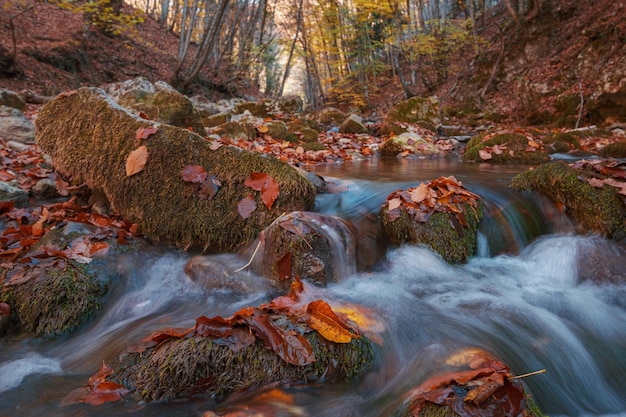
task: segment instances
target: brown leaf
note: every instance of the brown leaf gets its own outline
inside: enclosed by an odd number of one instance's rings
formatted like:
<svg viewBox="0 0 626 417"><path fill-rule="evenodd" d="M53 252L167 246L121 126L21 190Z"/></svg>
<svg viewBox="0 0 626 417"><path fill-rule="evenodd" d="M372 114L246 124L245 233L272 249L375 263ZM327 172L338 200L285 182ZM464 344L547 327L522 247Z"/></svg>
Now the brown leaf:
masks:
<svg viewBox="0 0 626 417"><path fill-rule="evenodd" d="M197 183L203 183L206 179L208 175L204 167L197 165L187 165L182 171L183 180L186 182Z"/></svg>
<svg viewBox="0 0 626 417"><path fill-rule="evenodd" d="M397 197L393 198L388 201L388 211L391 211L400 207L401 203L401 199Z"/></svg>
<svg viewBox="0 0 626 417"><path fill-rule="evenodd" d="M216 338L226 337L232 334L233 329L231 321L223 318L221 316L217 316L210 318L205 316L201 316L196 319L196 332L200 335L206 337L218 337Z"/></svg>
<svg viewBox="0 0 626 417"><path fill-rule="evenodd" d="M360 337L352 331L333 311L329 304L322 300L317 300L308 304L307 309L308 316L307 319L307 324L325 338L333 342L340 343L348 343L354 338Z"/></svg>
<svg viewBox="0 0 626 417"><path fill-rule="evenodd" d="M279 192L278 185L274 179L266 173L252 172L244 184L256 191L260 191L262 195L262 200L269 210L280 193Z"/></svg>
<svg viewBox="0 0 626 417"><path fill-rule="evenodd" d="M147 160L148 154L147 148L144 144L130 153L126 160L126 176L131 176L140 172L144 169Z"/></svg>
<svg viewBox="0 0 626 417"><path fill-rule="evenodd" d="M249 218L256 209L256 204L255 199L248 195L248 196L244 198L238 202L238 212L243 219Z"/></svg>
<svg viewBox="0 0 626 417"><path fill-rule="evenodd" d="M148 128L141 128L137 129L136 134L136 138L137 140L146 139L151 135L156 133L159 130L155 127L150 127Z"/></svg>
<svg viewBox="0 0 626 417"><path fill-rule="evenodd" d="M215 176L209 176L203 183L199 193L199 198L205 198L210 200L216 195L219 190L221 183Z"/></svg>
<svg viewBox="0 0 626 417"><path fill-rule="evenodd" d="M411 196L411 200L416 203L420 203L421 202L425 199L429 192L429 188L427 183L426 182L422 182L419 186L413 189L410 194Z"/></svg>
<svg viewBox="0 0 626 417"><path fill-rule="evenodd" d="M288 252L277 262L278 278L280 281L287 280L291 279L292 269L292 253Z"/></svg>

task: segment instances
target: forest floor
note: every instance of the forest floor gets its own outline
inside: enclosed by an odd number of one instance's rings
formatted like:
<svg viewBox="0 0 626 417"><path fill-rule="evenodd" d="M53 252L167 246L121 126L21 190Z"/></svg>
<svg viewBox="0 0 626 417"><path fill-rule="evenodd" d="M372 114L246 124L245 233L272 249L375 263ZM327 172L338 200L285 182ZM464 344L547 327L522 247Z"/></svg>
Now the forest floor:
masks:
<svg viewBox="0 0 626 417"><path fill-rule="evenodd" d="M489 43L477 55L473 50L456 59L455 68L461 68L450 73L448 80L432 93L441 98L444 106L481 108L503 114L509 123L533 124L532 115L556 111L563 96L591 98L605 92L626 91L626 2L610 0L588 2L569 0L551 0L542 3L550 5L549 10L529 21L520 18L516 24L504 7L496 7L476 22L477 33ZM41 95L52 95L83 86L96 86L141 76L153 81L169 81L174 72L178 47L178 38L153 19L148 18L131 31L115 37L107 37L94 30L85 33L82 15L62 10L50 4L31 0L16 1L0 0L0 87L22 93L28 91ZM212 82L211 74L204 72L187 93L191 95L200 93L213 100L236 95L248 98L260 97L261 93L244 80L226 90ZM398 81L393 79L372 98L370 111L380 114L404 96ZM12 74L2 73L2 58L12 54L15 49L17 59ZM426 91L417 91L417 95L426 95Z"/></svg>

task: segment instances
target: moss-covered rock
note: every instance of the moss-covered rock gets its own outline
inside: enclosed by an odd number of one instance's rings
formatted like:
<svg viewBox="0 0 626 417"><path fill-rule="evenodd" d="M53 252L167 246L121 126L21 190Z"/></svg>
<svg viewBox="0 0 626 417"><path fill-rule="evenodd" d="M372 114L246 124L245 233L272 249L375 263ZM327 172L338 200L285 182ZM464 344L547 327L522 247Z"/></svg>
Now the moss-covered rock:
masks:
<svg viewBox="0 0 626 417"><path fill-rule="evenodd" d="M183 246L196 244L216 250L231 250L255 238L259 232L284 212L307 209L312 206L315 196L315 187L294 168L274 158L226 146L212 151L210 142L185 129L147 121L133 115L110 100L101 89L84 88L57 97L40 110L37 120L37 140L42 150L51 156L56 169L78 183L86 183L90 188L102 190L114 210L139 225L140 232L150 236L166 239ZM261 193L243 185L252 172L266 173L275 180L280 193L269 210L262 201ZM221 184L211 198L200 193L196 184L183 181L182 172L187 165L197 165L204 168L212 180L216 179ZM146 146L148 156L144 170L130 176L126 175L126 162L129 154L141 146ZM245 220L238 212L238 202L250 195L256 200L256 210ZM140 142L136 138L137 130L156 127L156 132Z"/></svg>
<svg viewBox="0 0 626 417"><path fill-rule="evenodd" d="M482 203L478 196L465 190L453 177L443 177L421 185L414 189L396 191L387 197L387 204L383 205L380 212L384 229L391 243L398 245L405 243L422 244L429 247L447 261L453 263L459 263L464 262L476 252L478 226L483 214ZM426 187L423 193L415 191L421 187ZM415 202L416 196L421 194L421 201ZM440 190L448 190L449 195L442 194Z"/></svg>
<svg viewBox="0 0 626 417"><path fill-rule="evenodd" d="M407 150L411 152L412 154L425 157L435 157L440 155L440 150L434 143L420 136L419 134L411 132L406 132L398 136L392 136L382 143L380 150L381 155L391 156L395 156Z"/></svg>
<svg viewBox="0 0 626 417"><path fill-rule="evenodd" d="M346 223L341 219L332 216L308 212L294 212L284 216L264 230L261 234L261 240L262 244L259 257L255 258L254 269L260 274L286 289L290 288L293 279L297 277L322 285L332 282L336 282L356 272L355 247L354 235Z"/></svg>
<svg viewBox="0 0 626 417"><path fill-rule="evenodd" d="M114 380L135 391L143 400L154 401L186 396L200 392L219 397L223 395L255 386L262 386L267 384L296 382L307 383L323 380L350 380L360 375L373 359L372 343L365 337L356 338L348 343L336 343L326 340L319 334L301 325L295 331L292 325L279 320L270 319L273 327L288 328L299 333L310 343L315 360L313 363L303 366L291 364L282 359L259 339L236 352L222 343L198 336L179 339L169 339L141 353L131 353L123 357L113 376Z"/></svg>
<svg viewBox="0 0 626 417"><path fill-rule="evenodd" d="M230 113L221 113L217 114L209 115L202 117L202 121L203 125L207 128L212 128L226 123L230 121Z"/></svg>
<svg viewBox="0 0 626 417"><path fill-rule="evenodd" d="M288 131L287 124L282 121L276 120L266 124L268 130L267 134L271 136L274 140L283 140L287 137Z"/></svg>
<svg viewBox="0 0 626 417"><path fill-rule="evenodd" d="M257 137L257 131L254 125L251 123L243 121L232 121L222 124L211 130L211 131L231 140L251 140Z"/></svg>
<svg viewBox="0 0 626 417"><path fill-rule="evenodd" d="M101 300L107 288L107 284L94 278L93 274L89 273L85 266L72 261L59 261L63 265L58 265L53 268L34 266L28 267L17 265L21 275L18 279L17 272L13 274L14 278L9 280L0 290L0 300L6 302L12 307L11 316L19 328L33 333L39 337L50 337L63 334L74 329L88 320L101 306Z"/></svg>
<svg viewBox="0 0 626 417"><path fill-rule="evenodd" d="M26 103L20 98L18 94L12 91L5 89L0 89L0 104L5 106L10 107L17 109L22 112L26 110Z"/></svg>
<svg viewBox="0 0 626 417"><path fill-rule="evenodd" d="M514 177L511 183L512 188L520 190L530 190L538 192L563 205L567 214L577 222L584 231L597 233L607 237L620 239L626 237L626 208L623 201L614 187L606 186L602 188L595 188L585 181L580 179L581 171L560 162L552 162L522 173Z"/></svg>
<svg viewBox="0 0 626 417"><path fill-rule="evenodd" d="M486 133L475 136L469 141L462 157L464 161L477 162L506 163L509 162L529 164L537 164L549 161L549 154L540 143L522 134L513 132L495 132L493 133Z"/></svg>
<svg viewBox="0 0 626 417"><path fill-rule="evenodd" d="M554 132L556 133L551 133L544 137L542 141L546 145L548 145L548 153L566 153L576 149L580 149L580 140L578 136L570 132Z"/></svg>
<svg viewBox="0 0 626 417"><path fill-rule="evenodd" d="M269 103L265 101L258 102L245 102L237 104L234 111L235 114L242 114L247 111L253 116L265 119L271 116L271 114L268 108Z"/></svg>
<svg viewBox="0 0 626 417"><path fill-rule="evenodd" d="M354 114L350 114L341 124L339 127L339 131L342 133L353 134L364 134L368 133L367 127L363 124L362 119L360 116Z"/></svg>
<svg viewBox="0 0 626 417"><path fill-rule="evenodd" d="M143 112L149 118L153 120L184 128L190 128L195 132L201 135L205 136L205 130L200 116L193 106L192 102L186 97L172 88L169 89L165 88L151 92L143 90L132 90L121 96L118 100L119 104L137 112Z"/></svg>
<svg viewBox="0 0 626 417"><path fill-rule="evenodd" d="M626 141L621 141L623 142L618 142L606 145L599 152L600 156L607 158L626 158Z"/></svg>
<svg viewBox="0 0 626 417"><path fill-rule="evenodd" d="M317 115L317 120L320 124L325 126L326 128L331 127L338 127L347 117L346 113L336 108L331 107L327 107L319 111Z"/></svg>
<svg viewBox="0 0 626 417"><path fill-rule="evenodd" d="M436 126L441 123L439 112L439 100L435 97L412 97L397 104L388 111L385 117L382 125L381 132L385 129L389 129L387 125L395 125L398 123L410 123L427 122Z"/></svg>

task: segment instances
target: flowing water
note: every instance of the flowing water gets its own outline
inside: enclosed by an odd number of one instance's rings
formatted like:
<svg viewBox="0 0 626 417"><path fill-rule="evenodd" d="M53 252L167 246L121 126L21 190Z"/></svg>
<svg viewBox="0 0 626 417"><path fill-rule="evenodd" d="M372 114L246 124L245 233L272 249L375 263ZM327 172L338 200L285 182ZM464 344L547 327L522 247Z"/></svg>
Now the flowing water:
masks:
<svg viewBox="0 0 626 417"><path fill-rule="evenodd" d="M537 196L508 191L509 179L524 167L468 165L446 161L379 161L315 168L318 173L330 179L343 193L319 196L315 210L340 216L357 224L376 213L390 191L444 175L453 175L486 201L487 213L480 230L478 255L464 265L450 266L426 248L408 245L388 248L372 266L318 291L320 298L355 303L369 308L384 328L374 364L360 380L351 382L328 382L283 388L294 401L273 405L274 414L239 414L243 415L380 417L392 415L408 391L445 368L446 358L464 348L482 348L508 364L516 375L544 369L548 372L522 380L544 413L554 416L626 416L626 250L623 245L592 236L577 235L554 207ZM229 315L245 306L262 304L273 297L260 285L250 285L257 290L206 289L191 280L183 271L190 254L163 248L120 258L118 269L123 276L112 291L98 317L72 336L52 341L10 337L0 338L0 416L200 416L207 410L223 411L238 406L253 409L259 402L254 393L235 395L219 403L204 397L149 404L127 401L94 407L82 404L61 406L62 399L73 389L83 386L104 360L108 361L154 330L173 326L192 327L196 316ZM243 254L212 255L214 263L235 270L249 261ZM242 281L258 283L260 279L245 270L237 273Z"/></svg>

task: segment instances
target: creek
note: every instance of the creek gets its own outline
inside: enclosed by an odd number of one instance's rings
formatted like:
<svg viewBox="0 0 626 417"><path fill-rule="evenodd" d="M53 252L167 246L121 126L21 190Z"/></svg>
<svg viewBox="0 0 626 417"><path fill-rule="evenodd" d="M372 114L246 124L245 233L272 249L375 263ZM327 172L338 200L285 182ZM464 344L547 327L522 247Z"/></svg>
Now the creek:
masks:
<svg viewBox="0 0 626 417"><path fill-rule="evenodd" d="M549 416L626 416L626 246L594 236L575 234L571 225L552 204L536 195L515 192L506 188L513 175L527 168L518 166L471 165L450 161L377 160L311 168L334 183L342 193L319 195L314 210L343 217L358 225L365 217L375 215L388 194L395 189L417 185L421 181L451 174L486 201L487 213L480 229L478 254L464 265L448 265L427 248L409 245L387 248L373 266L319 290L320 298L349 301L372 310L384 326L374 365L358 380L350 382L321 382L308 385L290 385L283 388L293 401L272 406L275 414L244 414L240 415L380 417L393 415L406 393L431 376L446 369L445 359L465 348L481 348L505 362L516 375L544 369L548 372L522 380L542 411ZM171 327L192 327L197 316L228 316L243 307L268 302L273 296L259 284L256 291L210 290L196 284L183 271L192 254L165 247L155 247L138 254L121 256L117 266L122 278L114 284L99 315L70 336L54 340L40 340L25 336L0 338L0 417L110 416L200 416L208 410L220 411L236 406L253 408L259 404L253 393L233 395L220 402L202 396L173 401L144 404L128 401L94 407L83 404L61 405L62 399L71 391L83 385L100 366L155 330ZM217 263L235 270L248 262L247 253L211 255ZM237 273L247 281L259 280L246 270Z"/></svg>

